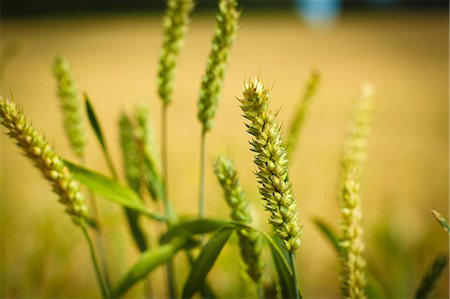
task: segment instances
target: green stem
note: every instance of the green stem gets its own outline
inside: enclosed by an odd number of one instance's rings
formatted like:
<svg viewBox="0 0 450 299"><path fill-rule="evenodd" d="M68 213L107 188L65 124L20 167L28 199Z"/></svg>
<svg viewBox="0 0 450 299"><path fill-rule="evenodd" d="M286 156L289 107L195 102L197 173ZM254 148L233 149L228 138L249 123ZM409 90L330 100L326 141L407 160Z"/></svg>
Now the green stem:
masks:
<svg viewBox="0 0 450 299"><path fill-rule="evenodd" d="M106 249L104 236L102 227L100 223L98 211L94 194L89 190L89 196L91 203L93 213L92 213L96 221L97 227L95 235L96 237L96 242L99 253L99 257L106 283L109 289L111 288L111 284L109 272L109 268L106 255Z"/></svg>
<svg viewBox="0 0 450 299"><path fill-rule="evenodd" d="M95 232L96 239L96 243L99 253L99 257L101 266L103 270L104 277L108 288L111 288L111 283L110 279L109 270L106 254L106 250L105 241L103 233L102 226L100 222L98 210L96 201L95 196L93 192L89 190L88 195L91 203L92 213L97 225ZM86 164L85 159L80 157L80 161L83 166L87 165Z"/></svg>
<svg viewBox="0 0 450 299"><path fill-rule="evenodd" d="M104 298L110 298L110 291L103 276L102 276L95 252L93 244L84 222L82 222L81 225L82 230L85 237L88 243L90 251L92 262L94 266L97 278L97 280L101 290L103 299Z"/></svg>
<svg viewBox="0 0 450 299"><path fill-rule="evenodd" d="M204 218L205 210L204 194L205 190L205 153L206 141L205 143L206 137L206 133L203 129L201 139L200 170L200 178L199 199L199 217L200 219Z"/></svg>
<svg viewBox="0 0 450 299"><path fill-rule="evenodd" d="M296 292L295 291L296 297L294 298L298 299L301 299L298 286L298 278L296 262L295 256L295 252L293 251L292 250L289 254L291 266L293 274L293 278Z"/></svg>
<svg viewBox="0 0 450 299"><path fill-rule="evenodd" d="M265 298L264 289L262 283L263 282L256 282L257 296L259 299L263 299Z"/></svg>
<svg viewBox="0 0 450 299"><path fill-rule="evenodd" d="M162 161L163 183L163 203L166 215L171 218L173 215L173 210L172 210L168 200L168 187L167 189L168 181L168 143L167 136L168 138L167 129L168 121L167 114L168 106L164 103L162 107L161 142L161 155ZM173 261L172 259L167 262L166 266L168 283L169 297L172 298L177 298L176 283ZM168 224L168 229L170 229L170 220Z"/></svg>

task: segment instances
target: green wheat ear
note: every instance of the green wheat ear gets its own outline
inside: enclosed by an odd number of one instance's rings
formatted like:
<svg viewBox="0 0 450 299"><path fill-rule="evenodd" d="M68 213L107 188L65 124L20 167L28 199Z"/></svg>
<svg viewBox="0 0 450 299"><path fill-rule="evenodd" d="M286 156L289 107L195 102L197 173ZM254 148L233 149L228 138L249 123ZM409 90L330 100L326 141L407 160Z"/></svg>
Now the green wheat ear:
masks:
<svg viewBox="0 0 450 299"><path fill-rule="evenodd" d="M216 113L220 94L222 87L227 63L235 37L238 25L239 13L236 0L219 0L219 11L216 17L216 24L215 33L212 42L212 48L208 58L206 71L202 79L199 101L198 102L198 118L202 124L203 133L209 131L213 125L213 119Z"/></svg>
<svg viewBox="0 0 450 299"><path fill-rule="evenodd" d="M64 121L64 128L72 149L79 158L83 159L87 139L82 117L82 107L80 104L77 84L70 65L68 61L65 57L59 55L54 59L53 69L54 75L57 82L58 95L60 100Z"/></svg>
<svg viewBox="0 0 450 299"><path fill-rule="evenodd" d="M158 92L165 105L167 105L172 101L173 85L178 55L183 45L189 19L189 15L192 10L194 4L194 0L166 0L167 7L163 22L164 29L163 40L158 69Z"/></svg>
<svg viewBox="0 0 450 299"><path fill-rule="evenodd" d="M161 191L159 186L160 182L158 164L159 166L159 157L157 153L153 138L153 133L148 116L148 110L147 106L141 105L136 107L134 116L130 117L123 112L119 120L120 142L122 150L124 171L129 185L137 192L142 192L141 188L145 186L149 191L153 199L157 200L161 198Z"/></svg>
<svg viewBox="0 0 450 299"><path fill-rule="evenodd" d="M317 88L320 82L320 74L316 71L312 71L308 80L306 84L306 88L304 93L298 106L291 124L288 131L288 136L286 140L287 146L287 150L290 157L294 150L298 142L299 136L303 127L304 123L309 111L311 103L314 98Z"/></svg>
<svg viewBox="0 0 450 299"><path fill-rule="evenodd" d="M431 210L431 212L433 216L439 224L446 232L450 234L450 226L447 220L438 212L434 210Z"/></svg>
<svg viewBox="0 0 450 299"><path fill-rule="evenodd" d="M87 216L88 212L84 197L80 190L80 185L73 177L61 158L57 155L53 147L49 145L42 133L37 132L30 122L28 122L23 114L14 102L0 98L0 122L8 131L8 135L12 138L16 140L16 144L21 148L29 159L33 162L50 184L53 190L59 197L59 201L66 206L66 211L72 218L76 224L80 224L83 217Z"/></svg>
<svg viewBox="0 0 450 299"><path fill-rule="evenodd" d="M232 161L222 156L221 156L214 161L214 171L223 191L224 197L231 210L231 218L235 221L250 224L251 222L251 217L248 208L248 203L246 199L242 188L239 182L237 173ZM238 233L241 255L246 265L246 270L248 274L256 283L260 283L261 281L263 269L263 263L261 259L262 243L260 236L256 231L248 229L240 229Z"/></svg>
<svg viewBox="0 0 450 299"><path fill-rule="evenodd" d="M296 201L291 192L291 185L288 179L288 166L287 153L282 141L280 129L276 122L273 114L269 112L269 103L268 92L263 85L256 79L245 84L241 104L241 108L244 113L244 117L251 122L246 124L248 133L252 135L253 139L250 143L252 146L251 150L255 153L254 163L258 166L258 170L256 173L259 185L259 191L265 203L264 208L272 213L268 220L273 226L276 233L283 242L286 249L290 252L292 252L299 247L300 243L301 228L300 227Z"/></svg>
<svg viewBox="0 0 450 299"><path fill-rule="evenodd" d="M341 172L339 200L340 200L340 208L342 216L341 227L342 234L340 243L342 248L340 261L341 265L341 290L345 298L366 298L364 290L366 284L365 271L365 267L366 263L362 255L364 248L364 243L362 238L363 230L361 224L362 215L360 190L362 171L362 166L365 156L366 144L372 118L374 104L373 95L373 87L369 84L365 84L362 89L361 95L355 104L351 115L349 127L346 139L344 143L341 164Z"/></svg>
<svg viewBox="0 0 450 299"><path fill-rule="evenodd" d="M132 122L128 116L124 113L122 113L119 120L119 127L120 143L122 151L123 163L123 167L127 181L129 185L134 191L139 192L141 191L141 160L138 153L137 146L134 139L134 128Z"/></svg>

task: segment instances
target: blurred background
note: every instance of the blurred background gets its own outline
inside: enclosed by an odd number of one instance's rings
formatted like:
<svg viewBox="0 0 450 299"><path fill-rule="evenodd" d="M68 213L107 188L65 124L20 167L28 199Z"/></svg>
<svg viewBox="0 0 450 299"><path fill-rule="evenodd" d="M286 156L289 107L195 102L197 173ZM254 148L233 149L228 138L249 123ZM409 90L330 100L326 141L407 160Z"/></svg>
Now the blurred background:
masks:
<svg viewBox="0 0 450 299"><path fill-rule="evenodd" d="M266 228L267 213L261 207L248 140L236 97L240 97L244 80L257 75L271 90L271 109L278 112L278 122L288 126L311 70L317 70L322 78L292 162L291 176L304 230L302 247L298 251L301 286L306 299L339 297L338 261L335 252L313 224L317 216L336 228L340 220L337 202L340 151L352 103L359 93L360 84L368 79L376 87L376 108L362 187L366 255L371 273L380 280L386 298L412 298L426 269L439 252L448 253L448 237L431 216L430 209L437 209L448 219L448 68L449 62L448 1L403 1L387 0L355 1L320 0L286 1L241 1L243 11L225 82L214 129L208 137L207 156L208 162L220 154L228 154L236 163L257 224ZM156 77L162 30L163 1L53 1L1 1L1 44L2 50L0 94L18 101L26 114L65 158L74 159L64 135L55 84L50 67L57 52L64 54L71 62L81 90L89 93L100 117L116 167L121 167L117 125L119 113L124 110L129 111L139 102L149 103L158 145L159 139L161 103L157 96ZM73 225L47 184L2 130L0 152L0 223L1 231L0 298L49 297L90 297L99 296L86 244L80 230ZM201 78L205 67L214 25L215 1L200 1L194 11L185 46L180 56L174 99L169 116L169 182L170 196L178 213L196 215L198 191L200 126L196 118L196 106ZM117 281L139 255L128 234L122 211L111 203L98 199L107 241L108 256L113 280ZM218 294L230 298L252 295L244 274L237 275L240 263L235 257L238 251L236 244L227 247L208 277ZM207 170L207 216L228 218L228 211L209 163ZM107 166L90 131L87 161L90 168L107 173ZM433 298L449 298L448 267L434 292ZM157 298L166 296L163 285L164 273L161 269L151 275ZM179 285L186 279L186 261L181 253L177 259ZM145 228L154 245L161 227L146 221ZM141 286L128 293L128 297L143 297Z"/></svg>

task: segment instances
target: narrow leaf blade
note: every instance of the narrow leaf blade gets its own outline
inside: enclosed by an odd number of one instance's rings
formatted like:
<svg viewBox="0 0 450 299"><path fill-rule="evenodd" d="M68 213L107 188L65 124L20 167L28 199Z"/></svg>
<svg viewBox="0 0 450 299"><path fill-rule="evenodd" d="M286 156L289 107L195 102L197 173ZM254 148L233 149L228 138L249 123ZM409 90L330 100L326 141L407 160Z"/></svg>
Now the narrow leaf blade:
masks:
<svg viewBox="0 0 450 299"><path fill-rule="evenodd" d="M204 234L212 232L228 224L232 225L232 223L228 221L216 219L210 219L204 218L206 219L201 219L187 220L181 221L171 228L169 232L165 237L165 239L178 238L176 237L189 238L198 234Z"/></svg>
<svg viewBox="0 0 450 299"><path fill-rule="evenodd" d="M88 115L89 122L101 147L103 153L106 161L111 172L114 178L117 178L117 174L107 147L105 139L97 116L89 98L85 92L84 97L85 101L86 111Z"/></svg>
<svg viewBox="0 0 450 299"><path fill-rule="evenodd" d="M146 208L142 203L139 196L134 191L127 187L120 184L116 181L108 178L107 177L93 171L67 161L64 161L74 175L76 179L95 193L110 201L120 205L137 211L147 216L156 220L166 220L165 216L150 212Z"/></svg>
<svg viewBox="0 0 450 299"><path fill-rule="evenodd" d="M164 245L155 249L147 251L141 255L139 259L128 271L122 278L117 285L117 286L113 291L113 298L120 297L136 283L143 278L152 271L159 266L165 263L173 257L179 249L181 249L184 243L183 241L177 239L177 241L170 243Z"/></svg>
<svg viewBox="0 0 450 299"><path fill-rule="evenodd" d="M448 256L439 254L434 260L427 272L423 278L421 284L417 290L414 298L428 298L430 294L433 290L438 280L441 276L443 271L448 264Z"/></svg>
<svg viewBox="0 0 450 299"><path fill-rule="evenodd" d="M193 266L186 282L184 286L183 294L182 298L191 298L198 289L202 286L207 275L212 267L225 244L228 240L232 233L235 229L235 227L226 226L216 232L211 238L208 242L203 248L199 256L195 262Z"/></svg>
<svg viewBox="0 0 450 299"><path fill-rule="evenodd" d="M283 298L296 298L298 290L297 291L294 283L293 274L292 270L284 254L277 245L275 241L267 234L263 232L263 235L267 241L269 245L271 252L273 261L277 271L278 275Z"/></svg>
<svg viewBox="0 0 450 299"><path fill-rule="evenodd" d="M338 236L334 229L322 220L317 218L315 220L314 218L314 223L316 226L322 233L330 243L336 251L339 254L341 250L340 241Z"/></svg>
<svg viewBox="0 0 450 299"><path fill-rule="evenodd" d="M85 93L84 95L85 103L86 110L90 124L94 132L99 143L104 151L106 151L106 145L103 133L101 128L97 117L89 96Z"/></svg>

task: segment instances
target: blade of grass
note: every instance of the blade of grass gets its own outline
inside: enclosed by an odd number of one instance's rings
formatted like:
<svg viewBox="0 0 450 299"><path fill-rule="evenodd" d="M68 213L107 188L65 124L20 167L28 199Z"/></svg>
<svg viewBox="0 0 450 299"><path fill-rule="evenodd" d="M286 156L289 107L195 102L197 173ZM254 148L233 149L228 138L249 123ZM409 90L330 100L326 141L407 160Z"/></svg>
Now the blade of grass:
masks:
<svg viewBox="0 0 450 299"><path fill-rule="evenodd" d="M167 244L166 244L154 249L148 251L142 254L138 260L125 274L120 280L112 294L114 298L120 297L133 286L137 282L142 279L148 274L152 271L159 266L164 264L170 260L183 246L185 242L184 240L179 240L179 239Z"/></svg>
<svg viewBox="0 0 450 299"><path fill-rule="evenodd" d="M236 228L232 226L225 226L214 233L210 239L203 247L199 256L192 267L187 280L184 286L182 298L191 298L202 286L207 275L211 269L221 251L233 232Z"/></svg>
<svg viewBox="0 0 450 299"><path fill-rule="evenodd" d="M315 220L314 218L314 223L316 226L322 233L330 243L339 255L340 249L341 251L340 241L338 236L336 232L326 223L322 220L317 218Z"/></svg>
<svg viewBox="0 0 450 299"><path fill-rule="evenodd" d="M85 92L84 97L86 110L90 124L100 145L106 161L109 168L114 178L117 179L117 172L114 166L109 152L106 143L99 121L93 106L89 97Z"/></svg>
<svg viewBox="0 0 450 299"><path fill-rule="evenodd" d="M272 239L268 234L263 231L258 230L266 240L269 246L274 264L278 274L280 286L282 293L283 298L295 298L300 295L301 296L299 292L294 283L294 275L292 270L291 265L288 260L290 257L285 255L280 248L284 248L282 246L278 246L275 240Z"/></svg>
<svg viewBox="0 0 450 299"><path fill-rule="evenodd" d="M127 207L137 211L155 220L162 221L166 221L168 217L148 211L146 207L142 203L139 196L131 189L118 183L117 181L110 179L100 174L65 160L65 163L73 173L76 179L95 193L107 199L124 207Z"/></svg>
<svg viewBox="0 0 450 299"><path fill-rule="evenodd" d="M438 280L442 276L443 270L448 266L448 256L440 254L436 256L436 257L423 278L421 284L417 290L414 298L427 298L433 290Z"/></svg>
<svg viewBox="0 0 450 299"><path fill-rule="evenodd" d="M212 232L227 224L232 225L232 223L228 221L221 220L215 219L209 219L206 218L202 219L198 219L181 221L172 227L165 237L164 235L164 240L169 240L178 237L189 238L197 234L203 234Z"/></svg>

